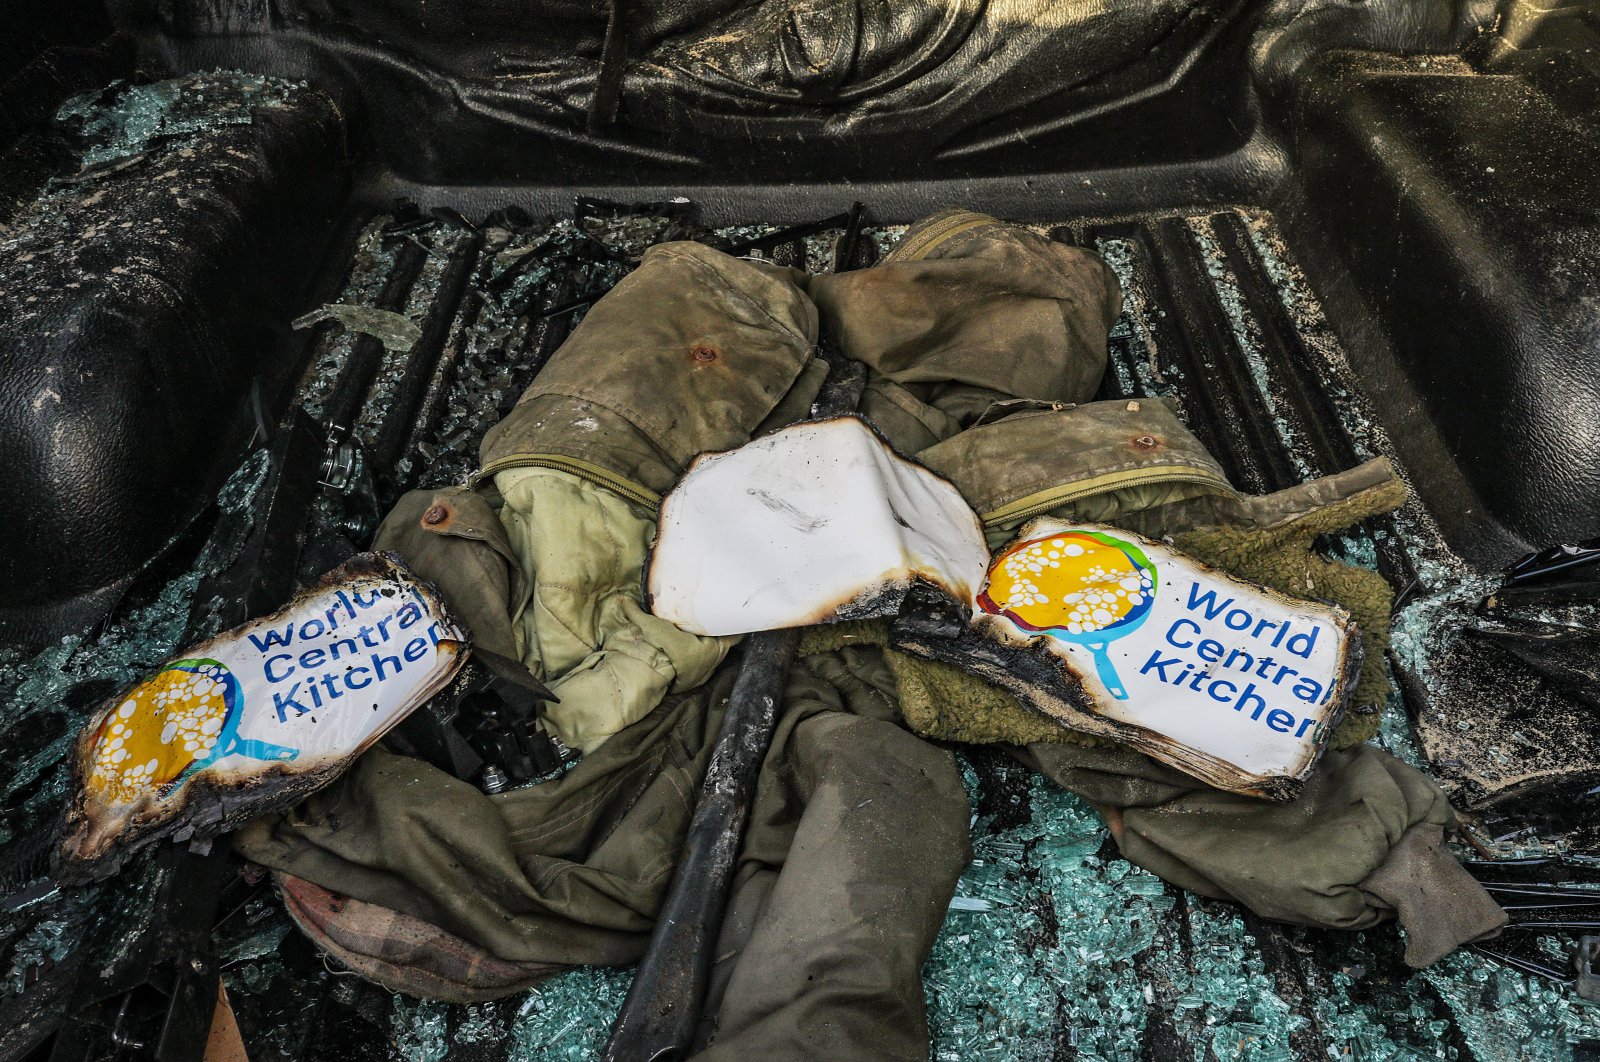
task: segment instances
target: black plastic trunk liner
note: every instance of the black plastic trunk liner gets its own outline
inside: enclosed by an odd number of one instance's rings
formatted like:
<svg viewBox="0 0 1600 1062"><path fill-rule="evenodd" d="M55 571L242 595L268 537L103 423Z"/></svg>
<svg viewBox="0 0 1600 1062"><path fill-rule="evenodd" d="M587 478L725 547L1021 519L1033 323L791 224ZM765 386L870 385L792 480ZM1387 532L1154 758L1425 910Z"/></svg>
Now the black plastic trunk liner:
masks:
<svg viewBox="0 0 1600 1062"><path fill-rule="evenodd" d="M1268 924L1231 905L1190 897L1120 859L1094 811L1003 757L979 748L960 757L972 804L975 853L924 975L936 1059L1213 1058L1567 1058L1600 1038L1600 1011L1561 987L1461 951L1420 975L1403 968L1393 928L1349 935ZM349 497L320 507L301 568L309 576L366 540L377 514L403 489L457 482L472 470L481 436L508 408L592 300L619 280L648 243L684 234L693 216L683 204L658 204L655 216L630 216L590 203L587 219L540 224L512 209L474 228L447 214L380 216L352 227L339 312L360 328L315 324L298 400L326 423L349 428L364 452L348 472ZM1102 397L1170 396L1242 490L1265 492L1389 452L1332 333L1265 212L1226 210L1202 215L1077 220L1050 230L1055 237L1097 247L1121 277L1126 295ZM226 900L219 935L224 977L254 1059L576 1059L593 1057L626 993L632 971L594 968L567 974L522 997L471 1006L428 1004L393 996L323 962L262 885ZM90 703L176 650L199 578L200 527L186 553L146 576L102 633L25 660L6 660L0 679L12 712L0 738L13 760L0 839L12 846L45 828L65 783L61 756ZM30 1015L47 1022L64 985L107 927L113 895L135 913L150 892L148 858L107 888L47 897L0 920L1 1047L27 1044ZM1395 650L1425 675L1430 608L1479 581L1443 544L1430 517L1414 501L1399 513L1323 543L1333 555L1382 569L1406 599ZM719 231L723 245L821 269L829 259L832 231L763 241L767 226ZM215 523L244 508L266 471L258 450L222 494ZM1381 744L1417 762L1398 697L1385 708ZM1547 966L1567 968L1569 939L1529 938ZM871 230L859 253L870 262L899 235L895 228ZM1501 857L1549 850L1524 834L1500 846Z"/></svg>

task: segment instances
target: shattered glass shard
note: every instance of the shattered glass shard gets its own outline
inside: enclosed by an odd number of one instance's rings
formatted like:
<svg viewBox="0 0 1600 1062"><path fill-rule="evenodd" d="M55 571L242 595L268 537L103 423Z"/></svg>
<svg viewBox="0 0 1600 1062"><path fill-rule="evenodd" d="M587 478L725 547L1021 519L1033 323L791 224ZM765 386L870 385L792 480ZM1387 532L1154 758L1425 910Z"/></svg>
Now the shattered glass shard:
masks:
<svg viewBox="0 0 1600 1062"><path fill-rule="evenodd" d="M402 314L372 307L339 303L326 304L295 319L291 325L296 329L305 329L325 321L335 321L351 331L369 335L377 339L390 351L409 352L421 336L421 328Z"/></svg>

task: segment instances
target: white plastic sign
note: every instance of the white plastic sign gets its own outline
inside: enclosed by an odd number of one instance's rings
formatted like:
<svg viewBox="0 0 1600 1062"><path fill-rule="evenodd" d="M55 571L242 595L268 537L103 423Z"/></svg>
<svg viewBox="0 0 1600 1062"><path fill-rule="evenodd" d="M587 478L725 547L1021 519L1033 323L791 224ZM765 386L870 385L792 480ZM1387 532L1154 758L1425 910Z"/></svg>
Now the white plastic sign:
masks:
<svg viewBox="0 0 1600 1062"><path fill-rule="evenodd" d="M79 791L73 815L75 831L63 848L64 859L90 861L178 818L201 793L229 792L230 817L264 813L268 802L290 790L297 797L326 780L444 685L460 665L469 641L434 594L392 555L358 556L277 612L194 646L106 704L85 729L78 746ZM247 788L261 795L254 803L242 795Z"/></svg>
<svg viewBox="0 0 1600 1062"><path fill-rule="evenodd" d="M1215 571L1162 544L1116 529L1043 520L1030 524L994 558L975 609L979 625L989 637L1044 648L1069 670L1057 696L1041 689L1023 699L1074 727L1116 736L1227 789L1259 789L1277 779L1298 778L1309 770L1341 709L1358 658L1347 615L1337 608L1290 598ZM1066 695L1077 687L1087 696Z"/></svg>

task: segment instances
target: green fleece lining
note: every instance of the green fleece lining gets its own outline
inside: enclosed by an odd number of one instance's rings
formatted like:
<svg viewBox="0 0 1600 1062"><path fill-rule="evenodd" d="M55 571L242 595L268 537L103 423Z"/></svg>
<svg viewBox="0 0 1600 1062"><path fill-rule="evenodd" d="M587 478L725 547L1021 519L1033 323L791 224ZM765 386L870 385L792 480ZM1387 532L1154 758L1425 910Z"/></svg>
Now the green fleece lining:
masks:
<svg viewBox="0 0 1600 1062"><path fill-rule="evenodd" d="M896 680L900 711L912 732L938 740L976 744L1026 744L1034 742L1068 743L1091 747L1116 747L1116 743L1069 729L1021 706L1008 692L953 666L928 660L888 648L888 620L865 620L808 628L802 636L798 653L803 656L832 652L849 645L874 645L883 647L885 661Z"/></svg>
<svg viewBox="0 0 1600 1062"><path fill-rule="evenodd" d="M1324 559L1309 548L1315 536L1394 509L1405 500L1405 487L1395 481L1329 504L1302 518L1264 529L1208 528L1175 535L1174 545L1202 562L1293 596L1333 601L1349 612L1362 633L1364 654L1360 676L1351 697L1351 707L1330 740L1331 747L1344 748L1370 740L1378 731L1381 715L1373 709L1386 701L1392 688L1385 657L1390 644L1390 622L1394 590L1378 572Z"/></svg>

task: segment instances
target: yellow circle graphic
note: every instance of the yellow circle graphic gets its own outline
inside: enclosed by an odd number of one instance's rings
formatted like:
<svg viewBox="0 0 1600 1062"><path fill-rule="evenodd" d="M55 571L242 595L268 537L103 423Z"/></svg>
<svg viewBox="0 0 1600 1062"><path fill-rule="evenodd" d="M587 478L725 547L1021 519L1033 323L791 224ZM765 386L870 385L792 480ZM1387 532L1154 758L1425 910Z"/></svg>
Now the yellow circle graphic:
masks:
<svg viewBox="0 0 1600 1062"><path fill-rule="evenodd" d="M234 680L222 664L207 659L175 662L129 692L103 722L92 751L88 787L109 803L126 804L178 781L192 764L209 758L227 723Z"/></svg>
<svg viewBox="0 0 1600 1062"><path fill-rule="evenodd" d="M986 595L993 607L1031 630L1059 630L1073 634L1090 634L1113 628L1149 604L1153 595L1153 577L1122 549L1080 534L1066 534L1026 542L999 557L991 569Z"/></svg>

